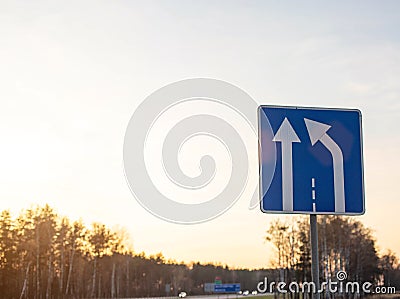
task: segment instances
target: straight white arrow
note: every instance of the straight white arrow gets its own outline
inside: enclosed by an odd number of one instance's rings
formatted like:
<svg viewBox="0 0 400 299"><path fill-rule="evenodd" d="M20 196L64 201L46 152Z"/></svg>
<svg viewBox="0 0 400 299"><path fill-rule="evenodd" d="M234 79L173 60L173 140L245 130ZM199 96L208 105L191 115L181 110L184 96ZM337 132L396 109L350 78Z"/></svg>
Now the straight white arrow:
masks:
<svg viewBox="0 0 400 299"><path fill-rule="evenodd" d="M292 153L292 143L295 142L300 143L300 140L287 118L285 118L282 123L280 127L277 131L273 139L274 142L281 142L282 156L282 195L283 211L293 211L293 184Z"/></svg>
<svg viewBox="0 0 400 299"><path fill-rule="evenodd" d="M334 183L335 205L335 212L341 213L345 213L345 202L344 179L344 174L343 155L340 147L335 142L327 133L331 126L323 123L304 118L305 124L307 128L310 139L312 146L319 141L329 150L332 156L333 161Z"/></svg>

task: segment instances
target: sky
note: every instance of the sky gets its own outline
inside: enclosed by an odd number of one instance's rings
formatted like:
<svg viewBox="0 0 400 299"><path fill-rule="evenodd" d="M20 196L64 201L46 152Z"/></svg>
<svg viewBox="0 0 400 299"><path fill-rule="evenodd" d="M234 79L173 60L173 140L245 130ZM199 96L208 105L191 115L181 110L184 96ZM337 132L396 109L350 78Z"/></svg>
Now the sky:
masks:
<svg viewBox="0 0 400 299"><path fill-rule="evenodd" d="M167 84L187 78L206 77L227 81L243 89L260 104L357 108L363 113L366 214L357 218L373 230L380 250L392 249L400 256L400 244L394 232L399 225L400 200L397 189L398 180L400 137L396 124L400 115L400 3L396 1L339 1L331 2L307 1L302 3L289 1L0 1L0 208L17 212L34 204L49 203L60 214L75 219L81 218L86 222L99 221L108 225L125 227L129 231L135 252L161 253L168 258L185 261L220 262L231 266L257 268L268 266L273 255L272 247L264 241L265 232L271 220L279 217L248 209L247 200L241 200L230 210L215 220L195 225L177 225L160 220L143 209L132 196L124 176L122 156L123 139L128 122L136 108L150 93Z"/></svg>

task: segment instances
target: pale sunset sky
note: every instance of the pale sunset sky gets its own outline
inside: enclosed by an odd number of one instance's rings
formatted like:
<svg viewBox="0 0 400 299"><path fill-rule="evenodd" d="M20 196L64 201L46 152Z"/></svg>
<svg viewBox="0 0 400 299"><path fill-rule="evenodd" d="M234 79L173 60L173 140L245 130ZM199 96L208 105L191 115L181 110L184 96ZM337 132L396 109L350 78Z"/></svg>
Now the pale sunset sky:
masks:
<svg viewBox="0 0 400 299"><path fill-rule="evenodd" d="M279 217L261 213L259 209L248 210L248 199L240 200L234 207L217 219L199 225L178 225L163 221L150 214L139 205L131 194L124 177L122 152L125 130L131 115L144 98L162 86L185 78L206 77L227 81L243 89L260 104L355 108L363 112L366 214L357 218L374 231L379 250L393 249L400 256L400 245L397 230L400 225L399 171L400 167L400 136L397 123L400 119L400 2L395 1L201 1L0 1L0 210L9 209L15 214L33 204L50 204L60 214L75 219L82 218L87 224L97 220L110 226L123 226L129 231L135 251L149 254L161 252L168 258L186 261L220 262L231 266L257 268L269 266L273 250L263 239L270 220Z"/></svg>

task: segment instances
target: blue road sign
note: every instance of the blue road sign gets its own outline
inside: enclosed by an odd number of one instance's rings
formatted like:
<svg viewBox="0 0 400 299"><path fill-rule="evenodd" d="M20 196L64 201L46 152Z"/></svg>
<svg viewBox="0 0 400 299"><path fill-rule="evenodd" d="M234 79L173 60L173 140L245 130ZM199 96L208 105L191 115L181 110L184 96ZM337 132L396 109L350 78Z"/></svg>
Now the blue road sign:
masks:
<svg viewBox="0 0 400 299"><path fill-rule="evenodd" d="M214 284L214 292L219 293L236 293L240 291L241 289L240 283L232 283L228 284Z"/></svg>
<svg viewBox="0 0 400 299"><path fill-rule="evenodd" d="M260 106L258 111L259 123L260 161L260 183L261 211L269 213L293 213L359 215L364 213L364 192L362 142L361 115L360 110L268 106Z"/></svg>

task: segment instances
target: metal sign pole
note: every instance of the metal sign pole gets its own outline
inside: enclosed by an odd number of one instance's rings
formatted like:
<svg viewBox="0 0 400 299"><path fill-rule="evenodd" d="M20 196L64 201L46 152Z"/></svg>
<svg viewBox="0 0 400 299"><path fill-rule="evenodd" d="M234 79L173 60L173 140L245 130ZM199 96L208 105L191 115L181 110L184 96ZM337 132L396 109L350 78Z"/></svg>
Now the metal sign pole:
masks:
<svg viewBox="0 0 400 299"><path fill-rule="evenodd" d="M313 294L312 293L312 298L316 299L320 299L320 293L318 292L320 288L319 279L319 268L318 247L318 240L317 219L317 215L313 214L310 214L310 223L311 245L311 249L312 259L311 263L312 269L312 281L314 282L317 292Z"/></svg>

